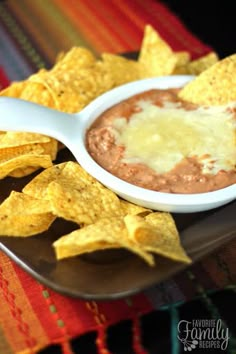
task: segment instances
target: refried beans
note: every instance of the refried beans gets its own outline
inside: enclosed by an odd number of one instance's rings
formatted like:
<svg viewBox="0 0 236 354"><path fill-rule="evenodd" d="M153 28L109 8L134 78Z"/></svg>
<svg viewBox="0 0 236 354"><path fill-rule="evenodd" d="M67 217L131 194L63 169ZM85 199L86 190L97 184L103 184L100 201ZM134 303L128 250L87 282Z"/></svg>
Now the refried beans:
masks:
<svg viewBox="0 0 236 354"><path fill-rule="evenodd" d="M86 144L88 152L97 163L112 174L132 184L148 189L162 192L186 194L207 192L217 190L236 183L235 156L236 151L235 144L235 131L231 127L233 137L224 142L225 133L220 136L222 129L222 119L215 120L214 109L209 119L213 121L205 128L198 128L196 123L199 117L206 122L205 116L201 117L206 112L195 105L180 100L177 95L179 89L168 89L164 90L152 89L122 101L109 109L99 116L87 132L86 139ZM225 158L218 163L218 155L222 156L221 150L216 156L211 152L204 150L204 138L201 142L201 132L209 137L208 145L212 144L211 140L218 139L217 146L223 143ZM150 123L162 126L163 133L153 133L151 138L153 142L149 142L148 135L143 140L142 135L142 125L144 131L149 123L143 114L146 112L150 117ZM235 107L229 106L220 109L220 114L234 127L236 122L235 113ZM170 131L166 122L168 118L173 109L174 114L178 113L178 121L171 117L170 124L180 126L180 132L173 125ZM162 108L167 118L163 117L156 124L155 112L161 113ZM163 151L167 154L160 157L162 144L168 144ZM230 161L225 165L228 147L230 150ZM138 123L134 128L128 126L135 118ZM143 144L139 154L133 147L137 147L142 143ZM197 111L197 116L192 115L189 119L187 114ZM126 138L127 129L131 129L132 134ZM175 144L178 144L179 153L175 154ZM215 134L213 127L217 128L217 123L221 124ZM181 127L181 118L182 114L185 118ZM212 149L213 153L216 145L212 145ZM193 153L200 150L200 155ZM133 139L133 146L132 141L133 136L140 140ZM170 164L167 163L171 155ZM156 161L160 160L159 167ZM136 128L138 134L134 133ZM174 140L172 147L172 136ZM192 125L188 125L190 121Z"/></svg>

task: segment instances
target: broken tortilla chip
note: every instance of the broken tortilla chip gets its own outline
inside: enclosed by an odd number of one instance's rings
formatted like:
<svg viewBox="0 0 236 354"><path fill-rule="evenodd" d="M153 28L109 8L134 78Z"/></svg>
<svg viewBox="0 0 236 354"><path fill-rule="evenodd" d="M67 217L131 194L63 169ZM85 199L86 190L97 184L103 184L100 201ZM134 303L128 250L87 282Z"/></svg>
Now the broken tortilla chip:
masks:
<svg viewBox="0 0 236 354"><path fill-rule="evenodd" d="M173 219L171 215L167 213L159 212L154 212L149 214L143 218L137 215L127 215L124 219L128 232L129 238L141 248L148 252L151 252L170 259L177 261L186 263L190 263L191 261L184 250L180 243L180 239Z"/></svg>
<svg viewBox="0 0 236 354"><path fill-rule="evenodd" d="M186 74L194 75L198 75L204 71L208 69L213 65L219 61L219 59L218 55L214 52L211 52L206 55L199 58L188 63L187 67L186 68Z"/></svg>
<svg viewBox="0 0 236 354"><path fill-rule="evenodd" d="M177 60L175 66L175 67L172 74L176 75L187 74L187 67L189 63L191 58L189 53L184 51L180 51L182 52L176 52L175 55Z"/></svg>

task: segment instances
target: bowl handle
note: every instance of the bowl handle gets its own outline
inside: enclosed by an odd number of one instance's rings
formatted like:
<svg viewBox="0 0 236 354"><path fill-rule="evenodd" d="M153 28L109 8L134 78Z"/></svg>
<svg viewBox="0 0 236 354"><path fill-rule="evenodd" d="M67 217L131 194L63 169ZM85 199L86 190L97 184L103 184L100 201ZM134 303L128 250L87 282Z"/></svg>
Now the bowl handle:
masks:
<svg viewBox="0 0 236 354"><path fill-rule="evenodd" d="M77 131L76 126L79 122L77 115L61 112L38 104L15 98L4 97L0 97L0 130L5 131L19 131L43 134L54 138L67 145L70 140Z"/></svg>

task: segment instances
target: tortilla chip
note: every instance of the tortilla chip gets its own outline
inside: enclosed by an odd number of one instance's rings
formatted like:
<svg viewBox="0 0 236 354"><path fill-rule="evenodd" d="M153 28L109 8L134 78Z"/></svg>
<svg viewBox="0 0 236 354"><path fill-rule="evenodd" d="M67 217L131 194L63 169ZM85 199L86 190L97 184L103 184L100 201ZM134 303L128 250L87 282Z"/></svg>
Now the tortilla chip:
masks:
<svg viewBox="0 0 236 354"><path fill-rule="evenodd" d="M58 141L52 138L51 137L49 141L45 143L41 143L39 144L40 146L43 150L43 154L48 155L51 157L51 158L53 162L56 158L58 150Z"/></svg>
<svg viewBox="0 0 236 354"><path fill-rule="evenodd" d="M179 235L177 230L173 219L171 215L167 213L158 212L154 212L149 214L143 218L137 215L129 215L124 218L125 223L128 231L129 238L141 248L148 252L151 252L170 259L177 261L186 263L190 263L191 261L184 250L180 243Z"/></svg>
<svg viewBox="0 0 236 354"><path fill-rule="evenodd" d="M0 137L0 148L11 147L16 147L24 145L39 143L46 143L50 141L50 138L46 136L40 134L19 132L7 131L6 133L1 136Z"/></svg>
<svg viewBox="0 0 236 354"><path fill-rule="evenodd" d="M219 61L219 59L218 55L214 52L211 52L206 55L190 62L187 66L187 70L186 73L192 75L198 75L209 68L213 65Z"/></svg>
<svg viewBox="0 0 236 354"><path fill-rule="evenodd" d="M148 24L145 28L144 35L138 60L139 63L142 68L142 78L168 75L172 74L176 65L177 61L177 57L168 44L161 37L153 27Z"/></svg>
<svg viewBox="0 0 236 354"><path fill-rule="evenodd" d="M150 210L119 199L116 194L104 186L84 170L78 163L72 162L67 162L64 166L58 177L49 183L45 196L52 204L53 211L55 214L68 220L74 221L80 225L88 225L102 218L117 216L124 216L128 214L135 214L139 213L150 212ZM26 186L23 191L27 193L28 186ZM34 180L39 180L41 176L37 176ZM42 174L46 175L46 170ZM38 185L36 189L41 189ZM32 185L33 181L29 183Z"/></svg>
<svg viewBox="0 0 236 354"><path fill-rule="evenodd" d="M219 58L217 54L215 52L211 52L195 60L191 61L190 60L190 54L187 52L177 52L176 55L178 59L176 66L173 72L174 75L198 75L209 68L217 62L218 62Z"/></svg>
<svg viewBox="0 0 236 354"><path fill-rule="evenodd" d="M107 53L102 53L102 60L100 63L100 68L106 73L106 77L110 78L110 88L115 87L133 81L140 79L140 74L139 69L140 67L138 62L133 60L127 59L121 56ZM108 79L107 80L109 83Z"/></svg>
<svg viewBox="0 0 236 354"><path fill-rule="evenodd" d="M74 47L67 53L61 56L51 70L43 69L32 75L25 82L14 83L8 88L2 91L1 95L13 97L17 97L43 105L51 108L63 110L69 112L77 112L94 98L94 87L96 84L96 73L93 72L92 68L96 61L96 59L92 53L88 49L80 47Z"/></svg>
<svg viewBox="0 0 236 354"><path fill-rule="evenodd" d="M27 82L25 81L21 81L19 82L12 82L11 85L1 91L0 92L0 96L4 96L8 97L19 98L24 90L27 84Z"/></svg>
<svg viewBox="0 0 236 354"><path fill-rule="evenodd" d="M57 150L57 141L53 139L49 139L49 141L41 144L37 143L31 143L23 145L17 143L18 138L16 136L16 146L10 146L14 145L14 141L10 139L4 140L1 145L1 139L0 137L0 169L2 166L2 164L7 162L7 164L3 165L3 168L10 168L8 172L10 176L15 177L22 177L27 175L33 172L39 168L44 166L48 167L52 165L52 161L56 158ZM32 166L32 156L34 156L37 160L34 161ZM28 138L24 141L24 132L23 134L23 142L26 142ZM28 166L27 155L29 158L29 164ZM20 139L21 133L17 133ZM7 146L7 144L11 147L1 147L2 146ZM45 161L51 160L50 164ZM22 159L21 158L22 156L26 156ZM7 132L5 135L9 134ZM25 135L28 137L28 134ZM37 161L36 165L35 161ZM41 161L40 163L37 162ZM30 133L29 136L30 139Z"/></svg>
<svg viewBox="0 0 236 354"><path fill-rule="evenodd" d="M14 191L12 191L9 196L9 197L4 200L0 205L0 213L8 213L12 215L25 214L41 214L51 212L51 208L49 203L47 201L38 199L20 192Z"/></svg>
<svg viewBox="0 0 236 354"><path fill-rule="evenodd" d="M190 61L191 57L189 52L183 51L179 51L181 52L175 52L175 55L177 59L176 63L176 67L186 66Z"/></svg>
<svg viewBox="0 0 236 354"><path fill-rule="evenodd" d="M220 61L213 65L208 69L204 71L192 81L187 84L179 93L179 97L184 100L196 104L208 106L215 105L223 105L231 102L236 100L236 53Z"/></svg>
<svg viewBox="0 0 236 354"><path fill-rule="evenodd" d="M94 56L88 49L80 47L74 47L60 58L51 70L36 73L29 78L30 83L37 85L43 89L53 100L55 108L61 111L72 113L78 112L100 94L108 90L113 86L105 79L104 74L97 62Z"/></svg>
<svg viewBox="0 0 236 354"><path fill-rule="evenodd" d="M151 211L151 210L135 204L129 202L125 200L120 199L120 203L121 215L125 216L128 215L136 215L140 214L144 215L145 213L147 214L153 211Z"/></svg>
<svg viewBox="0 0 236 354"><path fill-rule="evenodd" d="M64 112L73 113L79 112L81 110L96 97L102 92L99 86L99 82L102 82L102 77L100 72L91 68L84 68L77 72L77 70L72 70L65 72L61 70L48 72L41 75L35 75L30 78L31 82L37 83L42 85L46 91L50 93L56 103L56 109Z"/></svg>
<svg viewBox="0 0 236 354"><path fill-rule="evenodd" d="M68 162L63 162L65 163L58 164L48 168L43 171L31 180L23 189L23 193L36 198L38 199L49 200L47 193L47 188L50 183L51 182L59 179L63 169L64 169Z"/></svg>
<svg viewBox="0 0 236 354"><path fill-rule="evenodd" d="M66 53L59 53L59 55L57 58L56 63L53 68L53 71L61 70L65 72L76 69L79 74L80 69L92 67L95 62L96 62L96 58L92 52L86 48L82 47L73 47Z"/></svg>
<svg viewBox="0 0 236 354"><path fill-rule="evenodd" d="M174 75L179 75L188 74L188 70L187 68L191 58L189 53L184 51L180 51L182 52L176 52L175 54L177 61L174 69L172 73Z"/></svg>
<svg viewBox="0 0 236 354"><path fill-rule="evenodd" d="M11 172L9 174L10 177L19 178L27 176L33 173L39 169L41 167L26 166L28 167L17 168L15 169Z"/></svg>
<svg viewBox="0 0 236 354"><path fill-rule="evenodd" d="M114 202L114 209L106 205L107 211L103 210L99 216L102 217L108 212L112 216L117 215L124 216L128 214L132 215L151 212L150 210L118 198L113 192L104 187L85 171L75 162L65 162L51 167L43 171L31 180L23 189L23 193L36 197L36 198L51 201L52 205L56 204L53 209L55 214L62 217L66 214L66 218L74 221L82 225L82 222L77 213L77 208L81 208L80 201L85 198L89 199L88 207L93 213L95 207L90 205L90 199L92 196L88 193L99 193L104 196L104 203L107 197L110 202ZM78 189L78 197L72 196L71 204L73 204L68 211L64 210L63 202L63 194L67 191L68 195L76 193L76 189ZM59 205L58 201L62 201L62 206ZM51 182L57 182L52 186ZM83 187L82 191L79 190Z"/></svg>
<svg viewBox="0 0 236 354"><path fill-rule="evenodd" d="M120 206L118 197L111 191L107 189L98 183L91 183L80 180L78 174L77 180L70 180L69 184L66 178L65 181L51 182L48 187L47 190L48 197L52 207L53 213L60 217L74 222L80 225L88 225L94 223L99 219L116 215L120 215Z"/></svg>
<svg viewBox="0 0 236 354"><path fill-rule="evenodd" d="M99 218L118 215L121 215L120 205L120 201L116 194L105 187L91 176L75 162L70 161L59 165L56 165L49 169L44 171L36 177L24 187L23 192L29 195L32 195L50 201L54 214L67 220L73 221L81 225L93 223Z"/></svg>
<svg viewBox="0 0 236 354"><path fill-rule="evenodd" d="M166 213L157 213L149 213L145 218L137 215L129 215L125 217L116 217L99 219L94 223L81 229L75 231L58 239L53 245L55 249L57 259L65 258L105 249L114 248L124 248L136 254L142 258L150 265L154 265L154 257L149 253L154 253L172 260L185 263L190 263L191 261L180 244L180 240L173 220L170 214Z"/></svg>
<svg viewBox="0 0 236 354"><path fill-rule="evenodd" d="M27 145L9 147L5 147L1 148L0 146L0 163L8 161L11 159L24 155L42 155L44 151L42 147L38 144L25 144Z"/></svg>
<svg viewBox="0 0 236 354"><path fill-rule="evenodd" d="M25 100L43 105L47 107L57 109L57 102L55 98L52 94L45 86L42 82L32 82L29 77L29 79L25 88L20 97L20 98ZM38 73L37 75L43 75L43 72L42 74Z"/></svg>
<svg viewBox="0 0 236 354"><path fill-rule="evenodd" d="M21 94L25 88L26 86L26 81L22 81L18 82L14 82L9 86L4 89L5 90L0 91L0 96L13 97L17 98L21 96Z"/></svg>
<svg viewBox="0 0 236 354"><path fill-rule="evenodd" d="M127 230L124 222L123 217L114 217L112 218L103 218L88 226L82 228L60 238L56 241L53 244L56 254L57 259L61 259L99 250L102 250L110 248L124 248L136 254L145 260L150 265L154 265L154 261L153 256L149 254L134 244L129 242L127 235Z"/></svg>
<svg viewBox="0 0 236 354"><path fill-rule="evenodd" d="M52 166L52 161L50 156L48 155L44 155L24 154L26 155L21 155L6 161L0 163L0 179L3 179L14 171L18 169L23 169L30 166L40 168L38 167L47 168L51 166Z"/></svg>
<svg viewBox="0 0 236 354"><path fill-rule="evenodd" d="M42 201L18 192L13 191L10 195L0 206L0 235L5 236L14 236L25 237L30 236L46 231L50 226L55 219L55 216L51 213L50 206L46 201Z"/></svg>
<svg viewBox="0 0 236 354"><path fill-rule="evenodd" d="M32 236L43 232L47 230L53 222L55 217L51 214L17 215L12 215L0 214L0 236L6 236L25 237Z"/></svg>

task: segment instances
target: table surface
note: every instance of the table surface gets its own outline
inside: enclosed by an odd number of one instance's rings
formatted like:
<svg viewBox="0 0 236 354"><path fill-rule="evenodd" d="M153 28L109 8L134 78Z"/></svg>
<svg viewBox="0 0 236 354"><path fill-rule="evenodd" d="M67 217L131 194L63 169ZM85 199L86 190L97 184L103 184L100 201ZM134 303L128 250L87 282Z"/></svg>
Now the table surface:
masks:
<svg viewBox="0 0 236 354"><path fill-rule="evenodd" d="M88 327L87 331L79 331L76 323L67 338L71 346L62 346L56 335L53 339L46 339L38 350L24 348L22 330L17 344L12 337L10 328L13 324L12 317L16 318L15 331L22 324L13 312L22 305L21 311L32 309L37 285L45 296L48 292L58 307L65 305L66 310L60 309L69 324L70 318L78 320L82 308L80 303L66 299L35 283L31 278L15 265L3 254L0 258L0 299L5 306L0 319L0 354L23 354L39 353L44 354L75 353L92 354L97 352L105 354L148 353L154 354L161 353L184 353L184 347L177 339L177 326L180 320L207 319L221 319L224 326L229 329L230 340L226 352L236 353L236 341L235 336L236 320L234 314L236 294L236 267L235 258L236 242L233 241L202 261L167 281L131 299L140 313L138 326L134 326L134 317L114 315L113 321L106 331L106 349L100 349L96 339L98 329L95 325ZM61 50L68 50L74 43L87 46L97 54L103 51L120 52L137 51L141 40L143 25L150 21L165 35L168 31L161 27L161 19L156 15L151 14L147 6L144 8L139 0L119 1L78 1L76 6L74 1L51 0L39 1L22 0L21 5L15 0L0 1L0 68L4 85L9 81L22 80L38 70L41 65L50 67L55 59L55 54ZM203 13L201 2L177 1L163 1L199 40L215 50L221 58L236 52L236 44L231 38L236 29L236 24L233 18L235 6L232 2L214 5L214 11L206 6ZM123 28L119 28L119 36L112 20L104 20L101 16L113 3L113 20L123 19ZM100 25L99 30L95 33L96 28L86 16L87 11L92 11L94 18ZM49 314L43 313L39 316L39 311L45 311L43 302L36 315L41 319L36 323L40 326ZM174 34L168 38L173 46L177 46L179 50L184 50L183 46L174 41ZM46 35L47 22L52 14L51 32ZM208 353L222 353L222 348L205 350ZM8 298L12 293L16 299L16 308ZM10 284L10 293L4 287L3 279ZM110 312L114 311L114 307L122 304L109 304ZM11 281L20 286L14 294L15 285L11 285ZM193 349L193 353L202 353L204 350ZM150 6L154 8L154 3L161 3L150 0ZM54 30L60 22L60 32ZM25 301L17 299L20 295L25 297ZM31 334L36 337L34 325ZM134 342L134 330L138 341ZM35 313L30 316L33 324L33 317ZM31 44L30 49L25 43ZM99 5L99 11L94 10ZM192 48L193 55L197 55ZM45 332L46 327L41 326ZM126 23L123 17L125 13ZM82 34L79 38L78 33Z"/></svg>

